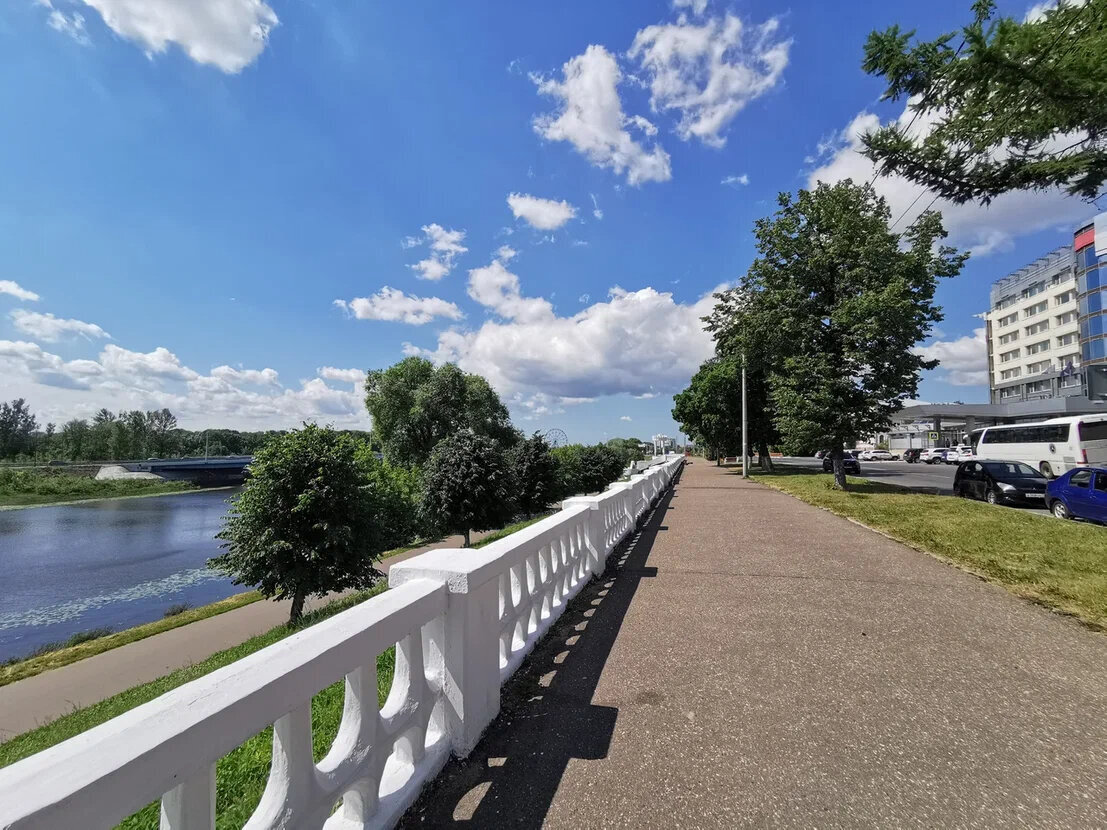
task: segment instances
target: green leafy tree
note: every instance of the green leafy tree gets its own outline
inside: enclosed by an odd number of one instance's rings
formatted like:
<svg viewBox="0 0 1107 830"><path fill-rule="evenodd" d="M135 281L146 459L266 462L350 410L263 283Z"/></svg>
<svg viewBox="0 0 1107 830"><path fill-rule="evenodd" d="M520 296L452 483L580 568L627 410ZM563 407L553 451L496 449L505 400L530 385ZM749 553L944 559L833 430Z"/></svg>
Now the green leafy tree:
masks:
<svg viewBox="0 0 1107 830"><path fill-rule="evenodd" d="M426 461L434 447L445 438L463 429L491 438L505 447L513 445L520 437L511 425L507 409L486 380L479 376L462 372L456 365L448 364L436 368L426 359L411 356L385 370L375 370L368 373L366 384L366 406L373 419L374 435L382 444L386 456L396 464L419 465Z"/></svg>
<svg viewBox="0 0 1107 830"><path fill-rule="evenodd" d="M705 362L693 377L688 388L674 396L673 418L681 425L681 431L693 436L697 442L714 454L718 464L722 456L735 455L741 451L741 400L740 365L736 360L715 357Z"/></svg>
<svg viewBox="0 0 1107 830"><path fill-rule="evenodd" d="M37 421L23 397L10 402L0 402L0 458L13 458L18 455L31 453L33 446L32 436L37 427Z"/></svg>
<svg viewBox="0 0 1107 830"><path fill-rule="evenodd" d="M907 99L922 129L908 130L909 125L888 125L864 136L865 154L887 174L900 174L958 203L975 200L986 203L1005 191L1061 187L1090 200L1097 196L1107 175L1107 3L1097 0L1085 3L1067 2L1023 21L996 15L993 0L978 0L973 4L974 18L959 34L948 33L932 41L912 44L913 31L904 32L897 26L870 35L865 48L864 70L887 81L886 99Z"/></svg>
<svg viewBox="0 0 1107 830"><path fill-rule="evenodd" d="M518 511L528 516L532 516L546 510L557 497L558 479L557 465L551 453L549 446L541 433L535 432L530 438L519 442L509 451L508 456L516 485L516 504Z"/></svg>
<svg viewBox="0 0 1107 830"><path fill-rule="evenodd" d="M469 429L463 429L439 442L432 451L423 471L423 491L421 509L426 525L443 531L463 533L466 548L471 544L471 531L496 529L508 523L514 516L516 487L510 463L499 443L488 436L480 435Z"/></svg>
<svg viewBox="0 0 1107 830"><path fill-rule="evenodd" d="M837 486L847 486L842 466L843 445L888 428L891 416L902 408L903 400L917 394L920 371L938 365L916 354L914 348L943 317L933 300L938 279L957 275L968 256L938 243L945 235L939 215L928 211L901 235L889 230L889 207L869 185L859 186L847 181L778 196L780 208L773 217L758 220L755 226L758 255L739 285L742 301L734 309L732 348L774 356L768 378L775 423L786 449L830 446Z"/></svg>
<svg viewBox="0 0 1107 830"><path fill-rule="evenodd" d="M643 442L636 438L612 438L607 441L606 445L617 452L622 456L625 466L637 461L644 460L645 454L641 447Z"/></svg>
<svg viewBox="0 0 1107 830"><path fill-rule="evenodd" d="M611 483L619 479L625 466L623 455L611 447L601 444L591 446L574 444L556 448L551 453L557 465L558 494L559 498L564 498L603 491Z"/></svg>
<svg viewBox="0 0 1107 830"><path fill-rule="evenodd" d="M236 584L256 586L266 598L291 599L290 621L301 617L306 597L337 591L370 587L380 575L373 563L394 539L389 529L394 519L375 496L363 465L357 459L355 441L330 429L307 424L303 428L275 438L257 452L245 487L233 500L219 537L226 552L208 561L209 566L232 577Z"/></svg>

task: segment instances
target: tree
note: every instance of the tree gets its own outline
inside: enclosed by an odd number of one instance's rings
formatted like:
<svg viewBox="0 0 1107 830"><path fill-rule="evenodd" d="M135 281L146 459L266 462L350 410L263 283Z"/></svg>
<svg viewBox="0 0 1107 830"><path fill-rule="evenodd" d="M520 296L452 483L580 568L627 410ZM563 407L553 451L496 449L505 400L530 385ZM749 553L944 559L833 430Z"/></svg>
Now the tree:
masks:
<svg viewBox="0 0 1107 830"><path fill-rule="evenodd" d="M32 436L37 426L37 420L22 397L8 402L0 402L0 458L13 458L19 454L32 452Z"/></svg>
<svg viewBox="0 0 1107 830"><path fill-rule="evenodd" d="M531 516L545 511L557 497L558 476L556 463L542 434L536 431L530 438L516 444L509 452L508 456L516 486L516 507L522 513Z"/></svg>
<svg viewBox="0 0 1107 830"><path fill-rule="evenodd" d="M958 203L977 199L985 204L1008 190L1062 187L1089 200L1097 196L1107 175L1107 4L1100 0L1084 3L1068 2L1022 21L995 16L994 0L978 0L973 4L974 20L963 28L960 46L954 48L955 33L912 45L913 32L902 32L898 26L870 34L865 49L864 70L887 80L885 99L907 99L916 119L931 128L909 132L908 125L890 125L864 136L865 154L880 166L884 174L900 174Z"/></svg>
<svg viewBox="0 0 1107 830"><path fill-rule="evenodd" d="M463 533L465 547L471 546L471 532L498 528L512 520L515 509L514 500L515 484L510 465L500 445L490 437L478 434L470 429L464 429L437 443L432 451L423 471L423 490L421 508L426 524L444 531Z"/></svg>
<svg viewBox="0 0 1107 830"><path fill-rule="evenodd" d="M437 443L464 428L491 438L507 448L520 439L510 422L508 411L487 381L478 376L462 372L456 365L448 364L435 368L426 358L408 357L388 369L369 371L366 382L366 405L373 419L374 434L384 448L384 454L395 463L407 465L424 463Z"/></svg>
<svg viewBox="0 0 1107 830"><path fill-rule="evenodd" d="M74 419L67 422L62 428L60 435L63 455L70 460L84 460L90 456L85 454L90 431L88 422L82 419Z"/></svg>
<svg viewBox="0 0 1107 830"><path fill-rule="evenodd" d="M591 493L601 492L612 482L619 478L625 466L623 455L610 447L602 444L591 446L575 444L554 448L551 453L556 463L558 484L557 489L559 498L563 498Z"/></svg>
<svg viewBox="0 0 1107 830"><path fill-rule="evenodd" d="M386 527L392 518L380 510L362 466L357 460L355 441L330 429L307 424L303 428L275 438L257 452L245 488L231 501L231 508L218 535L226 552L210 560L208 566L227 574L238 584L256 586L267 598L291 599L290 622L301 617L306 597L337 591L370 587L380 575L373 564L390 540L379 528L382 521Z"/></svg>
<svg viewBox="0 0 1107 830"><path fill-rule="evenodd" d="M842 461L844 444L887 429L892 415L917 391L920 370L936 367L913 350L943 316L933 300L938 279L957 275L968 256L938 243L945 235L939 214L927 212L902 234L890 232L888 204L868 185L858 186L847 180L831 186L821 182L814 191L800 190L798 196L780 193L776 215L755 222L758 255L739 285L743 301L733 309L732 348L773 356L768 378L774 421L786 448L821 446L831 448L836 484L846 487Z"/></svg>
<svg viewBox="0 0 1107 830"><path fill-rule="evenodd" d="M645 454L641 448L642 442L639 438L612 438L607 441L606 445L620 454L623 458L625 466L637 461L644 460Z"/></svg>
<svg viewBox="0 0 1107 830"><path fill-rule="evenodd" d="M741 444L741 402L740 365L736 360L716 357L705 362L693 377L688 388L674 396L673 418L681 425L681 431L693 436L696 441L715 454L718 464L722 456L738 454Z"/></svg>

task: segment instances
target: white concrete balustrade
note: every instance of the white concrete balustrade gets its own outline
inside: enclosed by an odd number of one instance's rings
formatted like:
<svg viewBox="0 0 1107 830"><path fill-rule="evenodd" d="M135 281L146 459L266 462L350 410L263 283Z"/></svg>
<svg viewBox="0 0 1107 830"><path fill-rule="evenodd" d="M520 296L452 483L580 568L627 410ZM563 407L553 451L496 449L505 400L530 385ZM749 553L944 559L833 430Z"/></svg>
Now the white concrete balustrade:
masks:
<svg viewBox="0 0 1107 830"><path fill-rule="evenodd" d="M390 590L34 756L0 770L0 828L107 828L153 801L161 799L161 830L209 830L216 825L215 771L218 759L273 724L272 764L265 792L246 828L324 828L338 830L392 826L451 755L467 756L498 712L501 687L586 582L604 569L607 557L669 485L684 459L670 456L599 495L567 499L558 513L481 549L434 550L391 567ZM310 704L314 694L345 677L344 712L336 739L322 762L314 763ZM378 708L377 656L396 645L395 676L386 702Z"/></svg>

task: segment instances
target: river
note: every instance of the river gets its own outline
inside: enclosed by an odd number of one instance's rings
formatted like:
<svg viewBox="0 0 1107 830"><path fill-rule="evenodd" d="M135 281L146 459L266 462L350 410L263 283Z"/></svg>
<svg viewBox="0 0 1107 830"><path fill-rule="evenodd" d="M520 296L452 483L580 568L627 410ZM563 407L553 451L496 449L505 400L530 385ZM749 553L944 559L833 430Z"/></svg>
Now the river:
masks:
<svg viewBox="0 0 1107 830"><path fill-rule="evenodd" d="M171 604L204 605L247 589L206 568L206 560L220 551L215 537L227 509L226 500L237 491L225 489L155 497L104 500L78 504L0 511L0 661L26 655L42 644L64 640L76 633L106 626L118 630L161 618Z"/></svg>

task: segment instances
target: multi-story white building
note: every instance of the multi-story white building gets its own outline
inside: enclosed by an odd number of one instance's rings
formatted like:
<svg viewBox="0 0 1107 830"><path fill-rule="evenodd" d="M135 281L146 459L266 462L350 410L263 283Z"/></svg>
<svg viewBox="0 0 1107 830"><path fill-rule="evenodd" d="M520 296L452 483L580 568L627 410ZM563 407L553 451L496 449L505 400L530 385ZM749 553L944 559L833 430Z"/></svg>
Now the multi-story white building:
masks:
<svg viewBox="0 0 1107 830"><path fill-rule="evenodd" d="M993 404L1082 395L1083 391L1077 294L1072 244L1066 244L993 284L991 290L991 309L986 315L991 398Z"/></svg>

